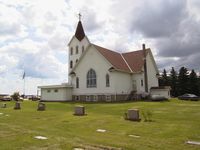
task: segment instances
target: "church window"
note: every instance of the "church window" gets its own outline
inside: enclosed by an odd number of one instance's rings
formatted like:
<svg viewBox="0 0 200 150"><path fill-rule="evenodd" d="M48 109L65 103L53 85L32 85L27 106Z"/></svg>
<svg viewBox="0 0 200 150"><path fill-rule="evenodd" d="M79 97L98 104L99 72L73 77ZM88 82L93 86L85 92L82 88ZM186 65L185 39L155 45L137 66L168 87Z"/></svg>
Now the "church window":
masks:
<svg viewBox="0 0 200 150"><path fill-rule="evenodd" d="M111 101L111 95L106 95L106 101Z"/></svg>
<svg viewBox="0 0 200 150"><path fill-rule="evenodd" d="M76 88L79 88L79 79L80 78L76 77Z"/></svg>
<svg viewBox="0 0 200 150"><path fill-rule="evenodd" d="M79 99L79 96L75 96L75 100L79 101L80 97Z"/></svg>
<svg viewBox="0 0 200 150"><path fill-rule="evenodd" d="M110 87L110 79L109 74L106 74L106 87Z"/></svg>
<svg viewBox="0 0 200 150"><path fill-rule="evenodd" d="M71 47L70 52L71 55L73 55L73 47Z"/></svg>
<svg viewBox="0 0 200 150"><path fill-rule="evenodd" d="M141 86L143 86L143 79L141 79Z"/></svg>
<svg viewBox="0 0 200 150"><path fill-rule="evenodd" d="M70 64L70 68L73 68L73 61L71 59Z"/></svg>
<svg viewBox="0 0 200 150"><path fill-rule="evenodd" d="M78 46L76 46L76 54L78 54Z"/></svg>
<svg viewBox="0 0 200 150"><path fill-rule="evenodd" d="M86 101L90 101L90 96L88 94L86 97Z"/></svg>
<svg viewBox="0 0 200 150"><path fill-rule="evenodd" d="M78 59L76 59L76 64L78 61Z"/></svg>
<svg viewBox="0 0 200 150"><path fill-rule="evenodd" d="M96 86L96 72L92 69L90 69L87 74L87 88L97 87Z"/></svg>
<svg viewBox="0 0 200 150"><path fill-rule="evenodd" d="M84 46L82 46L82 54L84 51Z"/></svg>
<svg viewBox="0 0 200 150"><path fill-rule="evenodd" d="M97 101L97 96L95 94L93 97L93 101Z"/></svg>

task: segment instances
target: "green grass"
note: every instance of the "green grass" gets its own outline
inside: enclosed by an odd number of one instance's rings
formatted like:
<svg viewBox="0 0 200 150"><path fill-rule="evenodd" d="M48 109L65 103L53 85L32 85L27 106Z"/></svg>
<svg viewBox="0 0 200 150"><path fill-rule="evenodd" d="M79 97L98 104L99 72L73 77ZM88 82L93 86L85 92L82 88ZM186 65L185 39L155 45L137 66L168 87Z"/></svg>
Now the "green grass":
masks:
<svg viewBox="0 0 200 150"><path fill-rule="evenodd" d="M13 110L14 102L7 102L7 108L0 108L0 120L0 149L3 150L60 150L70 150L74 147L89 146L107 146L131 150L137 149L142 150L174 150L195 150L200 149L200 146L184 144L188 140L200 141L200 102L184 101L174 99L167 102L141 102L119 103L64 103L50 102L46 103L46 111L37 111L37 102L27 101L22 102L21 110ZM141 115L142 121L140 122L133 122L124 120L123 115L130 108L138 108L140 112L144 111L145 112L149 111L152 112L152 122L144 122L144 119ZM80 104L86 107L87 116L76 116L72 115L74 106ZM33 137L39 135L47 137L49 138L46 140L38 140ZM108 131L104 133L96 132L97 129L104 129ZM129 137L130 134L139 135L141 138Z"/></svg>

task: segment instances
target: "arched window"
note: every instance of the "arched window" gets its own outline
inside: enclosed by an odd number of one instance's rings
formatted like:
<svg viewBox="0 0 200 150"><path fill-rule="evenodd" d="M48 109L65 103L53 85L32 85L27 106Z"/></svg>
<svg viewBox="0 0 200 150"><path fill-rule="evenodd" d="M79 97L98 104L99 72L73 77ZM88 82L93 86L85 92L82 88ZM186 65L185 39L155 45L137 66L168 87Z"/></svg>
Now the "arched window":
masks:
<svg viewBox="0 0 200 150"><path fill-rule="evenodd" d="M76 64L78 61L78 59L76 59Z"/></svg>
<svg viewBox="0 0 200 150"><path fill-rule="evenodd" d="M88 88L95 87L96 87L96 72L92 69L90 69L87 74L87 86Z"/></svg>
<svg viewBox="0 0 200 150"><path fill-rule="evenodd" d="M80 78L76 77L76 88L79 88L79 79Z"/></svg>
<svg viewBox="0 0 200 150"><path fill-rule="evenodd" d="M73 68L73 61L71 59L70 64L70 68Z"/></svg>
<svg viewBox="0 0 200 150"><path fill-rule="evenodd" d="M110 79L109 74L106 74L106 87L110 87Z"/></svg>
<svg viewBox="0 0 200 150"><path fill-rule="evenodd" d="M70 54L73 55L73 47L71 47Z"/></svg>
<svg viewBox="0 0 200 150"><path fill-rule="evenodd" d="M78 54L78 44L76 47L76 54Z"/></svg>

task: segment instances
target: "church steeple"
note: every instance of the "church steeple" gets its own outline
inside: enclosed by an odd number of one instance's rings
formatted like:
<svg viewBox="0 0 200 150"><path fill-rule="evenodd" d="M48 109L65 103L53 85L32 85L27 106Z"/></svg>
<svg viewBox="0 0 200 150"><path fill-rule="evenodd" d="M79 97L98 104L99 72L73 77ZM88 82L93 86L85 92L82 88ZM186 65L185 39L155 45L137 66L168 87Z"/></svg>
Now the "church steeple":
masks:
<svg viewBox="0 0 200 150"><path fill-rule="evenodd" d="M76 29L75 36L80 42L85 36L84 30L81 22L81 15L79 12L79 21Z"/></svg>

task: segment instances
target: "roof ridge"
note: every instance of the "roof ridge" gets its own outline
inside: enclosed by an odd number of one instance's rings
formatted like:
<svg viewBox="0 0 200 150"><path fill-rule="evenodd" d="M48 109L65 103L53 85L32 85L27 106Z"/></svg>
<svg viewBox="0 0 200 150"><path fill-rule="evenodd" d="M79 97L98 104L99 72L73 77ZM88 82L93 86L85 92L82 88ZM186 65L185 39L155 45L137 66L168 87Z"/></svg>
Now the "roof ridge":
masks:
<svg viewBox="0 0 200 150"><path fill-rule="evenodd" d="M122 58L128 67L131 72L133 72L126 60L123 56L124 55L120 54Z"/></svg>
<svg viewBox="0 0 200 150"><path fill-rule="evenodd" d="M93 45L104 49L115 53L122 54L116 51L112 50L111 50L101 46L91 43Z"/></svg>
<svg viewBox="0 0 200 150"><path fill-rule="evenodd" d="M143 51L142 49L140 50L133 51L122 53L123 54L133 53ZM150 48L146 48L145 50L150 50Z"/></svg>

